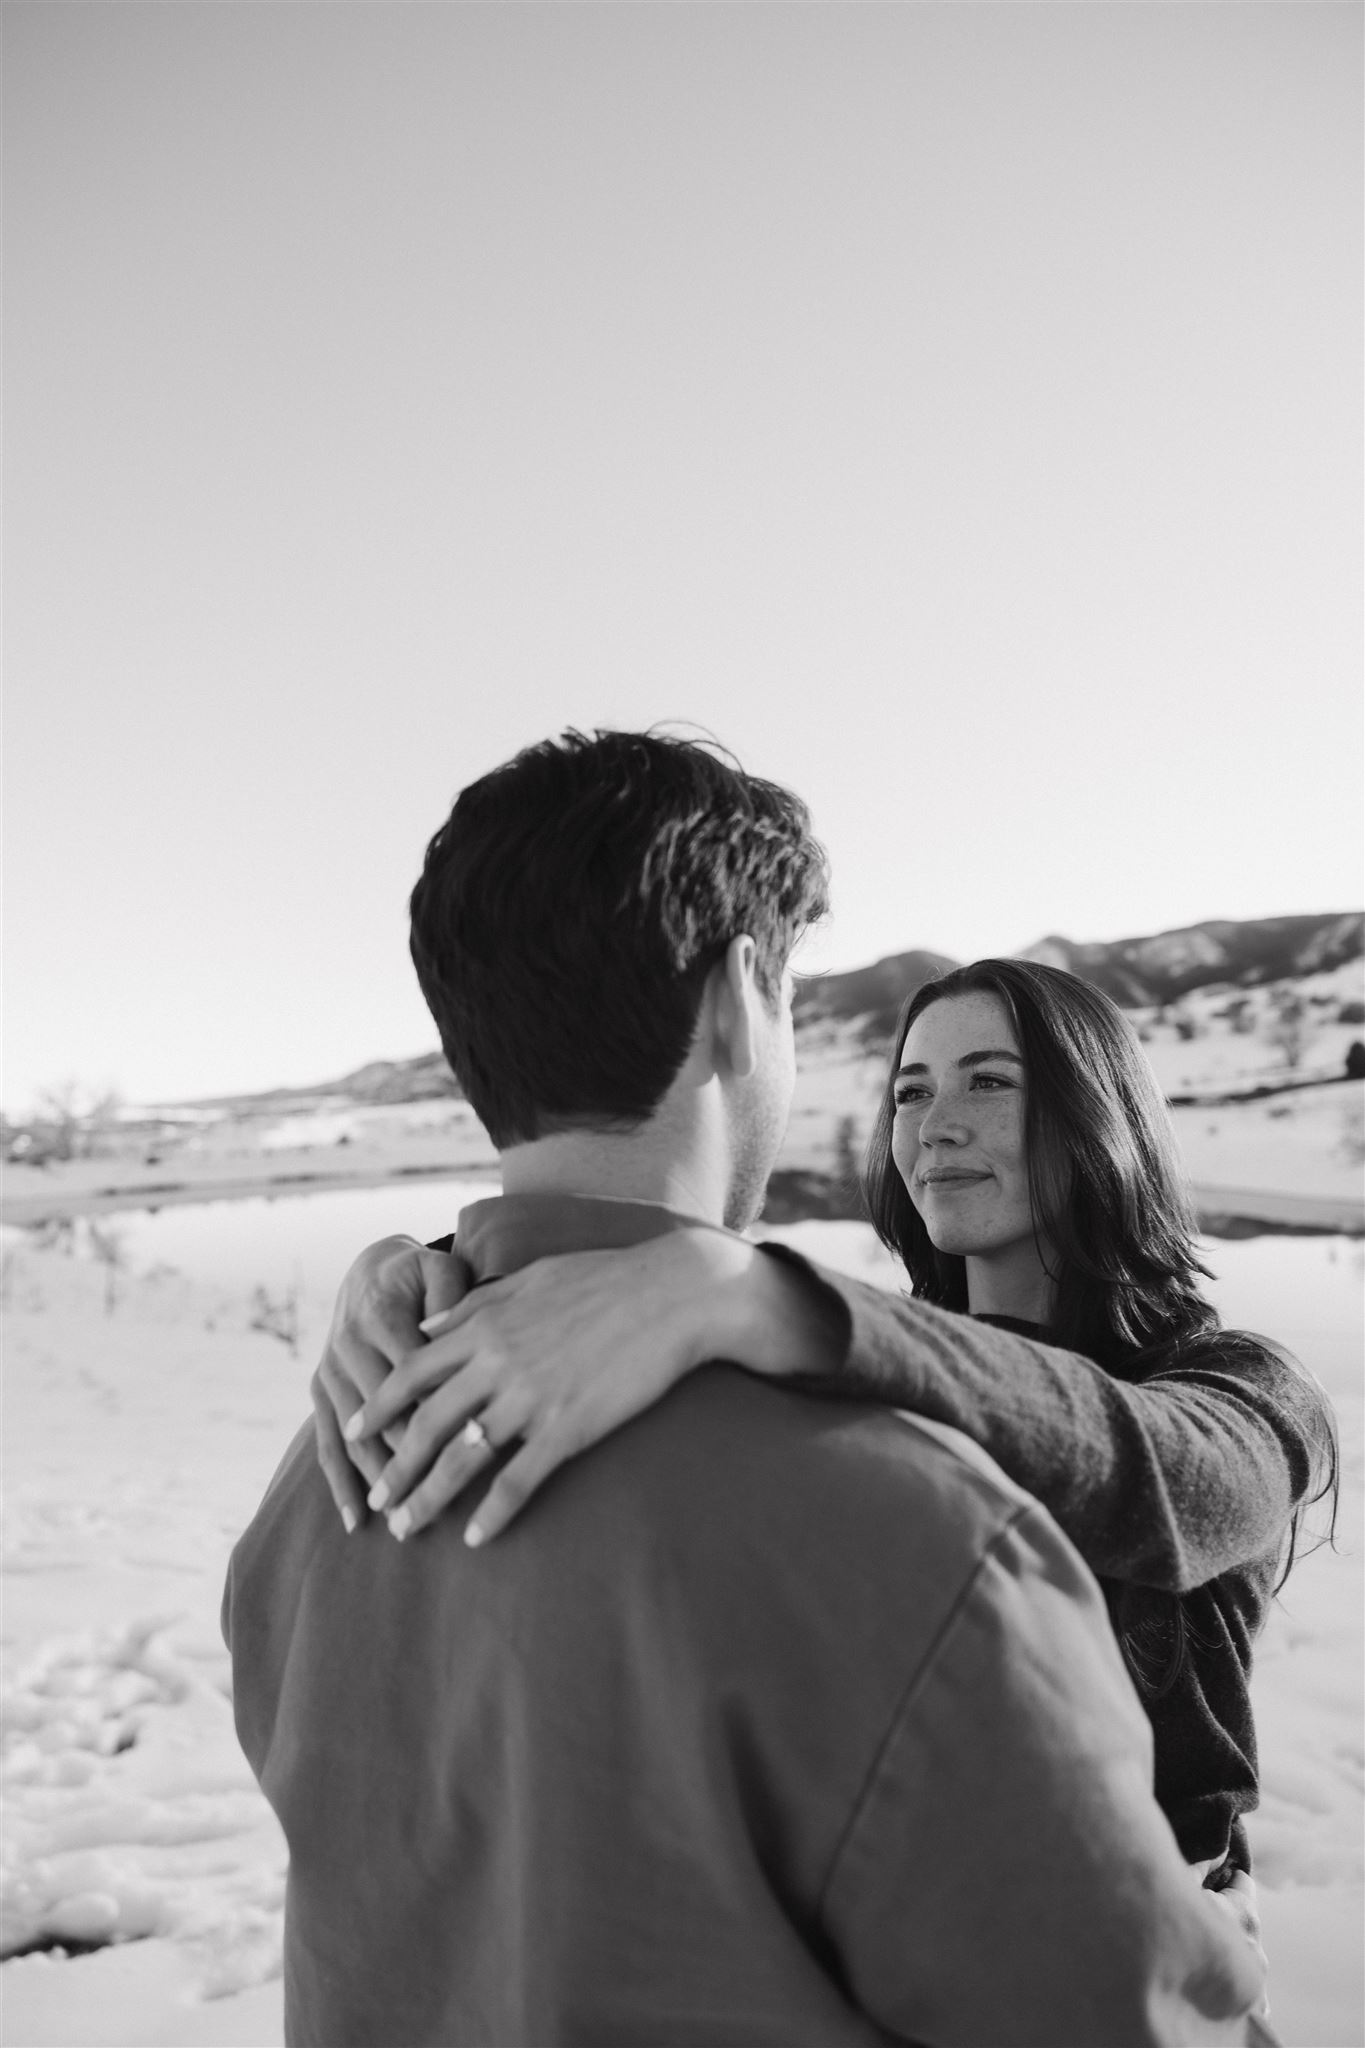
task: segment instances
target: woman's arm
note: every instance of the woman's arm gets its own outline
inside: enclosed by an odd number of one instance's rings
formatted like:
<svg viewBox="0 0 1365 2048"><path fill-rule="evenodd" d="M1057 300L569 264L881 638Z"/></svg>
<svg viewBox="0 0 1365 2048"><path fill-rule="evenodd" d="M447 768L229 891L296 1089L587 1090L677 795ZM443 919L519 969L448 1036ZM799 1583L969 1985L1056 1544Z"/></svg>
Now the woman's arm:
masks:
<svg viewBox="0 0 1365 2048"><path fill-rule="evenodd" d="M1272 1348L1217 1330L1191 1347L1184 1361L1135 1385L1117 1380L1086 1358L821 1270L818 1281L843 1304L849 1331L844 1357L822 1389L899 1406L961 1429L1046 1506L1097 1574L1177 1592L1189 1591L1236 1564L1267 1554L1282 1542L1293 1510L1308 1495L1330 1427L1322 1389Z"/></svg>
<svg viewBox="0 0 1365 2048"><path fill-rule="evenodd" d="M383 1510L400 1539L426 1525L488 1464L489 1448L515 1451L498 1474L466 1536L474 1543L499 1533L556 1467L651 1405L694 1366L721 1357L775 1377L821 1377L836 1368L847 1343L847 1319L841 1303L800 1265L790 1271L731 1233L698 1226L625 1249L550 1257L471 1291L449 1313L417 1317L442 1253L396 1237L360 1253L343 1280L322 1360L313 1380L320 1465L348 1531L371 1509ZM386 1460L377 1442L382 1433L396 1452Z"/></svg>
<svg viewBox="0 0 1365 2048"><path fill-rule="evenodd" d="M1047 1506L1097 1574L1182 1591L1275 1547L1310 1483L1323 1399L1311 1382L1267 1353L1222 1357L1207 1348L1197 1362L1135 1386L1116 1381L1088 1360L819 1269L782 1247L754 1248L721 1232L676 1232L628 1250L548 1259L474 1293L429 1327L432 1342L406 1354L349 1425L354 1454L412 1408L407 1434L369 1497L401 1535L420 1529L488 1464L488 1449L462 1430L477 1418L494 1450L516 1445L480 1507L474 1541L497 1534L558 1465L642 1410L702 1359L718 1357L825 1392L902 1407L962 1429ZM385 1289L351 1285L353 1299L366 1305L347 1341L370 1360L384 1350L385 1331L373 1320Z"/></svg>

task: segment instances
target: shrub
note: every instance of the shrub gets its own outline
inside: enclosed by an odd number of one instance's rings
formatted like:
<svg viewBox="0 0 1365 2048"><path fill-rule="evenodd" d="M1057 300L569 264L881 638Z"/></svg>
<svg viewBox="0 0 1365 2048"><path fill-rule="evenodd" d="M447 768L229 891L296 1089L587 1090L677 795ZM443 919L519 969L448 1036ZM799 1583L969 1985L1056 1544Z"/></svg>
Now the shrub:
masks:
<svg viewBox="0 0 1365 2048"><path fill-rule="evenodd" d="M258 1285L252 1293L248 1328L275 1337L284 1344L292 1356L298 1355L300 1329L299 1306L299 1285L296 1281L276 1298L264 1286Z"/></svg>
<svg viewBox="0 0 1365 2048"><path fill-rule="evenodd" d="M1286 1067L1292 1069L1299 1065L1307 1045L1308 1027L1304 1003L1297 996L1288 993L1278 996L1276 1009L1265 1035L1271 1046L1279 1051Z"/></svg>

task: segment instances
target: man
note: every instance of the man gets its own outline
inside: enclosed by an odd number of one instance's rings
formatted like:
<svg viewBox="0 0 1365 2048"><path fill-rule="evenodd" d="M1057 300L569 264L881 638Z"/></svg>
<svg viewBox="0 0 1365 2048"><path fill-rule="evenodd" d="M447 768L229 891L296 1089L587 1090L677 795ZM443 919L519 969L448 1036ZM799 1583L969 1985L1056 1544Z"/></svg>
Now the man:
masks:
<svg viewBox="0 0 1365 2048"><path fill-rule="evenodd" d="M1250 1945L1192 1884L1150 1792L1150 1739L1091 1577L1044 1511L955 1433L849 1404L808 1401L716 1364L564 1472L498 1544L474 1552L450 1518L402 1547L378 1524L344 1535L304 1429L234 1555L224 1605L241 1742L289 1837L285 2026L294 2048L569 2048L833 2048L882 2041L1050 2048L1241 2040L1260 1977ZM481 1280L554 1252L635 1243L667 1231L741 1229L757 1214L795 1078L788 954L825 902L825 866L799 801L699 747L653 736L607 733L534 747L464 791L432 843L412 901L414 961L451 1065L501 1153L505 1194L462 1215L456 1247Z"/></svg>

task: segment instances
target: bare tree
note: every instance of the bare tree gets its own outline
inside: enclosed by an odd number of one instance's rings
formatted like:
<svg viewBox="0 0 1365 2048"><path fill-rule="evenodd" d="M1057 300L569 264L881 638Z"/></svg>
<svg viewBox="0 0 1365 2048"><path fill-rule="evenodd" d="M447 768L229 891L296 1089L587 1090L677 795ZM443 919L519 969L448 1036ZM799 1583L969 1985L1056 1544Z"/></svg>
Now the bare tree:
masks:
<svg viewBox="0 0 1365 2048"><path fill-rule="evenodd" d="M1230 999L1223 1012L1232 1032L1238 1035L1249 1035L1254 1028L1255 1019L1250 997L1242 993Z"/></svg>
<svg viewBox="0 0 1365 2048"><path fill-rule="evenodd" d="M860 1163L856 1120L851 1114L841 1117L836 1128L834 1141L835 1169L836 1175L850 1193L856 1194L860 1184Z"/></svg>
<svg viewBox="0 0 1365 2048"><path fill-rule="evenodd" d="M300 1330L299 1303L299 1284L297 1279L278 1296L274 1296L261 1284L253 1290L248 1327L274 1337L285 1344L292 1357L298 1355Z"/></svg>
<svg viewBox="0 0 1365 2048"><path fill-rule="evenodd" d="M93 1090L71 1077L39 1092L31 1126L45 1157L61 1162L91 1156L103 1134L114 1124L123 1102L115 1089Z"/></svg>
<svg viewBox="0 0 1365 2048"><path fill-rule="evenodd" d="M1309 1032L1306 1006L1296 992L1286 991L1276 996L1274 1011L1265 1032L1266 1040L1280 1055L1286 1067L1292 1070L1299 1066L1307 1045Z"/></svg>
<svg viewBox="0 0 1365 2048"><path fill-rule="evenodd" d="M126 1249L122 1233L112 1224L100 1225L91 1218L88 1228L88 1237L92 1255L104 1268L104 1293L103 1302L105 1313L111 1315L116 1304L118 1274L127 1267Z"/></svg>

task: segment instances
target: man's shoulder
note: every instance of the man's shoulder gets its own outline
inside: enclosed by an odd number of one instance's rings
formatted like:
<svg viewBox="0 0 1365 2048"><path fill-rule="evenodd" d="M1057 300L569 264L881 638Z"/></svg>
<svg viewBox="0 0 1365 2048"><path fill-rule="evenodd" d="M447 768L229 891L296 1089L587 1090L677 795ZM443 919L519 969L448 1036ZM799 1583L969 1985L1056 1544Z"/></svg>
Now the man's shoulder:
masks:
<svg viewBox="0 0 1365 2048"><path fill-rule="evenodd" d="M274 1568L298 1565L300 1551L311 1551L338 1520L318 1464L314 1426L311 1420L301 1425L285 1451L252 1518L239 1537L232 1554L233 1575L259 1559L268 1559Z"/></svg>
<svg viewBox="0 0 1365 2048"><path fill-rule="evenodd" d="M662 1512L670 1501L686 1501L693 1484L704 1485L709 1512L750 1516L761 1507L768 1517L828 1511L831 1529L868 1532L885 1523L905 1535L931 1526L976 1548L1035 1502L981 1448L950 1427L877 1404L817 1398L718 1361L699 1370L621 1435L618 1483L640 1484Z"/></svg>
<svg viewBox="0 0 1365 2048"><path fill-rule="evenodd" d="M551 1591L551 1606L574 1606L584 1580L630 1614L654 1616L650 1628L684 1627L709 1672L748 1670L760 1691L770 1684L793 1693L792 1712L800 1721L836 1669L858 1696L853 1746L875 1740L913 1677L928 1667L964 1601L1007 1602L1033 1551L1043 1511L966 1440L884 1408L806 1396L721 1363L692 1374L663 1401L562 1471L522 1518L522 1557L506 1556L506 1570Z"/></svg>
<svg viewBox="0 0 1365 2048"><path fill-rule="evenodd" d="M619 1600L657 1603L664 1583L709 1606L722 1583L732 1613L790 1603L795 1622L824 1611L826 1633L843 1634L867 1604L877 1626L916 1636L972 1582L991 1547L1025 1512L1043 1513L983 1452L950 1429L874 1405L809 1397L719 1362L693 1373L654 1407L558 1470L506 1535L476 1555L461 1540L476 1494L460 1499L412 1545L398 1546L381 1530L346 1540L317 1467L311 1423L296 1436L234 1554L233 1585L253 1603L291 1607L305 1582L344 1584L348 1601L375 1597L405 1608L460 1607L474 1581L516 1584L555 1604L580 1605L587 1586L617 1586Z"/></svg>
<svg viewBox="0 0 1365 2048"><path fill-rule="evenodd" d="M565 1511L595 1518L608 1496L655 1519L694 1514L703 1499L710 1518L763 1514L766 1520L828 1512L831 1526L846 1532L890 1522L903 1534L928 1525L977 1545L1036 1503L974 1441L947 1425L878 1404L815 1397L719 1361L696 1370L657 1405L562 1469L550 1499L562 1497ZM285 1452L244 1537L269 1546L314 1542L336 1519L317 1462L312 1422L303 1425ZM437 1527L464 1523L459 1504Z"/></svg>

